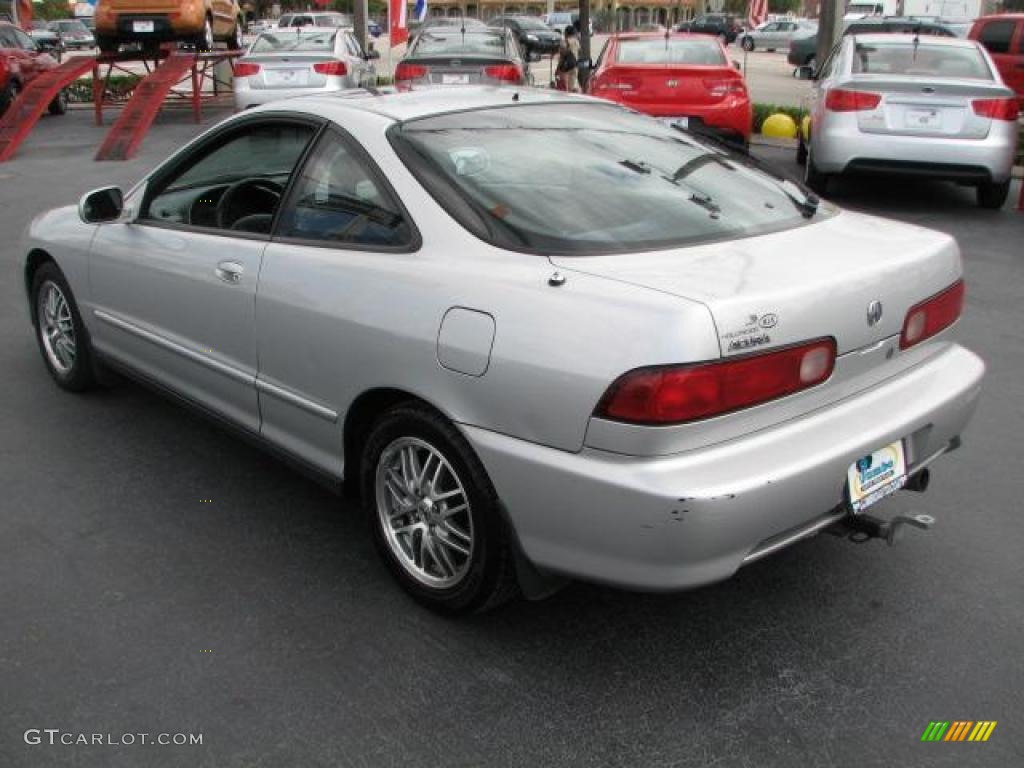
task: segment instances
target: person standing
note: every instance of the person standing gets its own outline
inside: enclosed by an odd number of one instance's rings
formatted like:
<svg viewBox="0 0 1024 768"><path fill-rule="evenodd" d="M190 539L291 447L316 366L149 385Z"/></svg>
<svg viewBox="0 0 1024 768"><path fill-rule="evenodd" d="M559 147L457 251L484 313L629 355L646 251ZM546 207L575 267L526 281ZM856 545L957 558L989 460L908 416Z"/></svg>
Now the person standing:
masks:
<svg viewBox="0 0 1024 768"><path fill-rule="evenodd" d="M580 46L574 25L567 25L564 31L564 40L560 48L559 60L557 69L558 85L559 90L564 90L570 92L579 92L578 69Z"/></svg>

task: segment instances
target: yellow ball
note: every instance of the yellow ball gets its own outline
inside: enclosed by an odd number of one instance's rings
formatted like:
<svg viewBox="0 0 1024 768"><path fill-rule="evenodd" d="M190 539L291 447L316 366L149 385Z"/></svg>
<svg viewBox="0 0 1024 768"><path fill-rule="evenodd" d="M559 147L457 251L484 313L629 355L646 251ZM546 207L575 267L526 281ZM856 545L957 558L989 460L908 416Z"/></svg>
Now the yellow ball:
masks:
<svg viewBox="0 0 1024 768"><path fill-rule="evenodd" d="M762 135L773 138L795 138L797 134L797 126L794 120L788 115L781 113L777 113L766 118L762 126Z"/></svg>
<svg viewBox="0 0 1024 768"><path fill-rule="evenodd" d="M810 128L811 124L810 116L808 114L802 118L801 125L801 131L804 141L809 141Z"/></svg>

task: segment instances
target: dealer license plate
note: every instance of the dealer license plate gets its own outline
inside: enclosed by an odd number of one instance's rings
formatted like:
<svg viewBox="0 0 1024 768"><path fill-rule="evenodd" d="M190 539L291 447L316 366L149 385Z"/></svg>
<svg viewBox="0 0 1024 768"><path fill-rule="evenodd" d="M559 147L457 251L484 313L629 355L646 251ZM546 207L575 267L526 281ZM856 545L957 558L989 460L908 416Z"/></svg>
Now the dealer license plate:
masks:
<svg viewBox="0 0 1024 768"><path fill-rule="evenodd" d="M848 468L848 487L850 504L855 514L859 513L906 485L906 465L904 449L902 441L896 441L857 460Z"/></svg>
<svg viewBox="0 0 1024 768"><path fill-rule="evenodd" d="M469 84L469 74L442 74L442 84L447 85L462 85Z"/></svg>
<svg viewBox="0 0 1024 768"><path fill-rule="evenodd" d="M132 25L133 32L140 33L153 33L155 28L153 21L149 20L150 21L134 21Z"/></svg>
<svg viewBox="0 0 1024 768"><path fill-rule="evenodd" d="M934 129L941 128L942 121L940 111L932 109L907 109L905 116L905 120L907 128L920 129Z"/></svg>

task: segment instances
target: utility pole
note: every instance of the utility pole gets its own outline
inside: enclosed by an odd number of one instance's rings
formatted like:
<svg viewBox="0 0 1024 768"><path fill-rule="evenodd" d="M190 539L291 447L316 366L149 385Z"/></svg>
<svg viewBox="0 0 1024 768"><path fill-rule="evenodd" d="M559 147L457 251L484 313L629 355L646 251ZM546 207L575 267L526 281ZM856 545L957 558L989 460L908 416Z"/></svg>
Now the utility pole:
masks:
<svg viewBox="0 0 1024 768"><path fill-rule="evenodd" d="M580 46L580 60L589 60L591 56L590 23L590 15L591 5L590 0L580 0L579 24ZM585 69L582 74L584 75L580 84L582 88L586 83L586 77L589 76L589 69Z"/></svg>
<svg viewBox="0 0 1024 768"><path fill-rule="evenodd" d="M836 43L841 40L843 32L843 20L846 5L845 0L821 0L821 4L817 37L817 44L816 57L818 67L822 65Z"/></svg>
<svg viewBox="0 0 1024 768"><path fill-rule="evenodd" d="M354 33L358 42L363 51L368 51L367 42L367 28L368 6L368 0L353 0L353 17Z"/></svg>

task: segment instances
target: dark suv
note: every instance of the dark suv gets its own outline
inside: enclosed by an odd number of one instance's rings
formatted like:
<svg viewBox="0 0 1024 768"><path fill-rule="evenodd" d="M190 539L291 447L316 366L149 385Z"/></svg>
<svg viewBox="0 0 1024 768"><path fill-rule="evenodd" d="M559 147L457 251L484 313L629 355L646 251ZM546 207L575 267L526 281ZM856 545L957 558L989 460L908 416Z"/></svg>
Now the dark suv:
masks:
<svg viewBox="0 0 1024 768"><path fill-rule="evenodd" d="M706 14L688 21L682 22L676 27L676 31L693 33L714 35L722 38L726 44L731 44L738 36L741 30L740 25L735 17L727 14Z"/></svg>
<svg viewBox="0 0 1024 768"><path fill-rule="evenodd" d="M939 22L925 21L911 17L860 18L847 23L843 32L844 36L850 34L890 33L907 34L917 33L925 35L956 37L954 29ZM794 68L808 65L815 69L817 64L816 56L818 39L816 33L804 37L800 37L791 41L787 60Z"/></svg>

